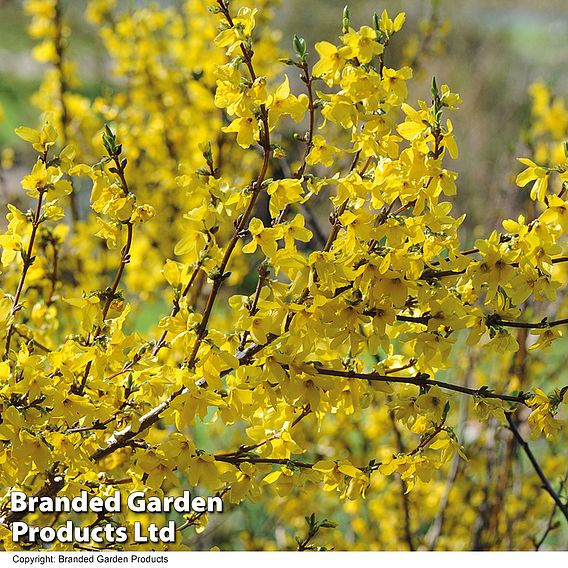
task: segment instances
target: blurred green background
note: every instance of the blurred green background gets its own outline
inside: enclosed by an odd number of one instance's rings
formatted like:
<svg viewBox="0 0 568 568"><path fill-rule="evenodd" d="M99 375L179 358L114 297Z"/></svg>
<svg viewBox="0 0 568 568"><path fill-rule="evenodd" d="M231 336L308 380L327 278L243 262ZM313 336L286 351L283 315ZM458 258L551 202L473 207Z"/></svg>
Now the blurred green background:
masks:
<svg viewBox="0 0 568 568"><path fill-rule="evenodd" d="M462 109L452 117L460 150L458 162L449 166L460 173L456 210L467 213L466 229L469 242L498 224L498 219L518 213L524 195L511 181L519 168L514 158L527 154L519 140L529 118L530 104L527 88L533 81L541 80L549 84L557 95L563 96L568 90L568 72L566 66L568 47L568 2L563 0L381 0L353 0L349 3L354 27L372 23L372 14L387 9L391 15L402 9L408 14L405 32L393 42L389 65L400 64L402 47L409 34L416 33L421 20L428 19L436 6L441 20L450 22L451 27L443 41L443 52L426 60L417 81L411 81L409 101L413 105L418 98L429 99L431 77L435 75L439 84L446 83L463 97ZM27 18L23 11L22 0L0 0L0 101L5 111L5 119L0 125L0 148L13 144L17 151L17 165L26 160L12 130L20 124L35 125L38 113L29 100L39 83L43 69L30 55L34 42L26 35ZM306 38L313 54L313 42L323 39L334 41L340 33L342 9L347 0L282 0L277 16L277 27L282 28L282 47L291 50L291 37L295 33ZM87 0L67 0L66 9L73 28L70 49L81 70L83 92L92 96L100 92L110 75L102 46L93 29L83 19ZM153 4L150 0L121 0L124 7ZM180 5L183 0L167 0L160 4ZM24 170L16 167L10 176L17 178ZM6 186L0 194L4 200L7 196Z"/></svg>

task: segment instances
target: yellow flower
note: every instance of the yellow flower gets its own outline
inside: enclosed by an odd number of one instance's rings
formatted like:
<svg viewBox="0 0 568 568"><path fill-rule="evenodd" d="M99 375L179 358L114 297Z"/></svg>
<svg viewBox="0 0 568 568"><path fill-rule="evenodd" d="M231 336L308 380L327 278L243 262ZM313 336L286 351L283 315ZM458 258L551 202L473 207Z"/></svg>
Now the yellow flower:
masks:
<svg viewBox="0 0 568 568"><path fill-rule="evenodd" d="M30 175L25 176L22 181L22 186L31 197L37 197L37 193L43 193L47 187L48 181L47 168L44 162L39 159L34 166Z"/></svg>
<svg viewBox="0 0 568 568"><path fill-rule="evenodd" d="M568 202L557 195L549 195L547 209L541 214L540 219L545 223L554 223L560 225L564 232L568 232Z"/></svg>
<svg viewBox="0 0 568 568"><path fill-rule="evenodd" d="M273 256L278 248L277 241L282 236L281 229L277 227L273 228L265 228L261 220L257 218L253 218L250 223L248 228L252 238L251 242L243 247L243 252L249 254L255 252L257 246L260 246L264 254L269 257Z"/></svg>
<svg viewBox="0 0 568 568"><path fill-rule="evenodd" d="M320 134L314 136L312 147L306 159L306 163L309 165L314 165L320 163L325 166L328 167L332 165L335 157L340 150L327 142Z"/></svg>
<svg viewBox="0 0 568 568"><path fill-rule="evenodd" d="M394 33L398 32L403 26L406 18L406 14L404 12L400 12L393 20L390 19L385 8L382 13L379 23L379 29L385 36L390 37Z"/></svg>
<svg viewBox="0 0 568 568"><path fill-rule="evenodd" d="M534 335L538 337L538 340L533 343L529 348L529 350L533 350L541 348L546 349L551 348L552 342L564 336L563 331L558 327L548 327L541 329L535 329L531 330L531 335Z"/></svg>
<svg viewBox="0 0 568 568"><path fill-rule="evenodd" d="M288 76L286 76L282 84L279 86L271 97L268 103L270 128L274 129L277 125L282 115L290 115L295 122L300 122L303 118L308 107L308 95L302 94L298 97L291 94Z"/></svg>
<svg viewBox="0 0 568 568"><path fill-rule="evenodd" d="M384 46L378 42L377 34L375 30L368 26L362 26L358 32L350 28L348 32L341 37L342 41L349 51L346 55L348 59L357 58L361 64L369 63L377 55L381 54L384 50Z"/></svg>
<svg viewBox="0 0 568 568"><path fill-rule="evenodd" d="M272 217L276 218L281 211L291 204L301 202L303 198L303 189L302 184L303 180L289 179L284 180L278 180L270 183L267 189L267 193L270 197L270 201L269 210Z"/></svg>
<svg viewBox="0 0 568 568"><path fill-rule="evenodd" d="M416 400L416 406L418 410L426 415L434 422L439 423L444 413L446 403L448 399L447 398L438 386L434 386L429 389L428 394L420 395Z"/></svg>
<svg viewBox="0 0 568 568"><path fill-rule="evenodd" d="M528 422L531 427L533 438L536 438L542 431L547 439L554 439L561 429L561 425L559 421L555 420L552 411L550 398L539 388L534 388L534 396L527 401L527 405L531 407L532 411L528 418Z"/></svg>
<svg viewBox="0 0 568 568"><path fill-rule="evenodd" d="M523 187L532 181L534 181L530 194L531 199L539 201L544 201L549 180L548 173L546 169L535 164L532 160L524 158L519 158L519 161L529 167L517 176L516 183L519 187Z"/></svg>
<svg viewBox="0 0 568 568"><path fill-rule="evenodd" d="M339 81L340 72L350 54L351 48L347 46L343 46L339 48L332 44L326 41L315 43L316 50L320 57L319 61L313 66L313 75L317 77L321 77L328 86L331 86Z"/></svg>
<svg viewBox="0 0 568 568"><path fill-rule="evenodd" d="M34 166L30 175L25 176L22 181L22 186L31 197L38 197L38 194L46 193L47 200L51 201L71 193L72 189L71 183L67 180L61 180L63 173L59 168L53 167L47 167L44 161L38 160Z"/></svg>
<svg viewBox="0 0 568 568"><path fill-rule="evenodd" d="M239 9L237 16L233 17L233 26L220 32L215 38L214 42L217 47L227 47L227 55L232 55L237 48L250 37L255 26L255 17L258 10L245 7Z"/></svg>
<svg viewBox="0 0 568 568"><path fill-rule="evenodd" d="M238 118L232 121L230 125L222 129L226 133L237 132L237 143L243 148L248 148L259 140L260 136L260 132L259 121L253 117L244 117L242 118Z"/></svg>
<svg viewBox="0 0 568 568"><path fill-rule="evenodd" d="M49 122L45 122L39 131L26 127L20 127L15 130L16 134L21 138L31 143L33 148L38 152L43 154L48 151L49 148L54 145L57 139L57 133L54 127Z"/></svg>
<svg viewBox="0 0 568 568"><path fill-rule="evenodd" d="M154 208L148 204L144 204L139 206L135 206L130 220L132 223L141 222L145 222L151 219L154 215Z"/></svg>
<svg viewBox="0 0 568 568"><path fill-rule="evenodd" d="M405 82L412 77L412 69L408 67L403 67L399 70L388 68L383 68L383 74L382 87L387 93L392 91L394 98L392 96L393 103L398 100L402 100L406 98L408 94L408 90Z"/></svg>
<svg viewBox="0 0 568 568"><path fill-rule="evenodd" d="M409 104L404 103L400 106L406 115L406 119L404 123L400 124L397 128L399 134L408 140L412 141L421 136L423 136L428 133L430 128L427 120L428 117L412 108Z"/></svg>

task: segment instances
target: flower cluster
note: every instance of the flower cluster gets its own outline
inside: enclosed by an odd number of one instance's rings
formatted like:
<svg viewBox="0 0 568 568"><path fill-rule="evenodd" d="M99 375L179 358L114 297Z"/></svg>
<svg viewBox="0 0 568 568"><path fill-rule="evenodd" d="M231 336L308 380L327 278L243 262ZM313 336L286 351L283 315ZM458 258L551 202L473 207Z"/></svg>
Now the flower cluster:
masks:
<svg viewBox="0 0 568 568"><path fill-rule="evenodd" d="M528 210L466 249L459 231L466 215L452 212L459 179L451 164L459 153L452 120L462 100L448 85L432 81L431 100L411 103L407 94L413 66L391 63L390 41L402 32L406 14L382 14L356 29L345 9L338 41L320 41L311 55L304 39L295 36L292 54L281 53L272 24L272 0L203 2L187 0L174 7L141 6L125 11L113 0L92 0L86 15L97 25L117 78L112 94L89 101L69 91L65 14L60 0L28 0L33 35L43 40L36 55L58 71L35 96L39 108L52 111L39 129L19 128L16 133L30 144L37 158L21 185L33 205L27 213L9 203L8 228L0 237L2 272L0 296L0 486L3 495L16 488L45 495L89 493L103 497L118 488L160 496L193 486L222 496L234 506L252 500L261 515L286 528L281 537L250 527L237 535L245 548L293 547L306 517L309 535L296 541L302 551L313 538L327 547L365 549L501 547L506 534L512 548L527 548L535 537L532 517L546 524L555 502L541 498L544 471L554 480L564 473L557 452L565 443L565 389L559 388L554 363L565 323L568 162L558 142L568 135L566 110L543 86L534 87L533 156L523 159L517 185L531 185ZM528 428L549 443L540 467L512 484L520 469L515 440L535 459L523 436ZM0 540L11 549L8 526L16 517L0 504ZM203 532L208 516L190 514L181 528ZM124 511L111 519L130 528L141 518ZM346 523L346 531L334 531L332 521L317 522L312 514ZM91 525L109 521L87 515L80 522ZM408 47L409 62L418 67L416 48Z"/></svg>

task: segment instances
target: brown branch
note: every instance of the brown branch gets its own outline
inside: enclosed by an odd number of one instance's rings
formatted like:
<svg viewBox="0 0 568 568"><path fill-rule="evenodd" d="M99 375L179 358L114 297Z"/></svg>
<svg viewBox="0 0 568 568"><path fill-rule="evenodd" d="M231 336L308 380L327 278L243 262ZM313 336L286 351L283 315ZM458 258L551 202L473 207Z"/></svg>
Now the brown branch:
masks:
<svg viewBox="0 0 568 568"><path fill-rule="evenodd" d="M406 483L399 473L398 477L400 485L400 492L403 505L404 519L404 533L407 544L410 551L415 551L416 549L413 539L413 535L411 527L410 499L407 490ZM397 443L397 449L399 454L405 454L406 452L403 441L402 436L395 419L394 412L389 410L389 415L396 439Z"/></svg>
<svg viewBox="0 0 568 568"><path fill-rule="evenodd" d="M181 294L180 299L186 297L189 293L200 271L204 261L204 256L196 264L196 266L187 284ZM164 330L159 339L155 344L151 353L152 357L156 356L160 350L165 345L165 341L168 334L168 330ZM169 318L173 318L178 314L181 308L178 298L174 302ZM136 363L133 361L130 367L130 368ZM124 369L120 373L125 372ZM138 359L138 361L141 357L141 354Z"/></svg>
<svg viewBox="0 0 568 568"><path fill-rule="evenodd" d="M15 294L13 298L8 320L11 323L8 325L3 359L8 360L11 341L14 330L14 322L12 319L20 308L19 302L22 294L27 274L35 259L32 255L37 234L41 221L41 210L44 195L48 189L38 189L38 199L32 223L32 229L26 253L23 257L23 266L22 270ZM47 151L40 156L39 160L45 163L47 162Z"/></svg>
<svg viewBox="0 0 568 568"><path fill-rule="evenodd" d="M181 309L180 304L180 300L188 295L195 281L199 274L205 258L203 256L196 264L195 268L187 284L181 294L179 298L175 297L169 317L172 318L176 316ZM125 364L121 370L116 372L105 378L105 383L123 374L129 372L143 357L143 352L137 352L129 362ZM169 332L166 328L162 333L157 341L155 342L150 355L154 358L166 344L166 339Z"/></svg>
<svg viewBox="0 0 568 568"><path fill-rule="evenodd" d="M176 528L176 531L181 532L187 528L196 524L199 519L208 512L206 511L202 511L198 512L194 512L186 518L186 520L183 524ZM215 496L218 497L223 498L225 494L229 492L231 488L230 486L227 486L221 490L216 492Z"/></svg>
<svg viewBox="0 0 568 568"><path fill-rule="evenodd" d="M263 162L259 173L252 185L253 193L248 205L236 226L232 237L228 244L220 264L217 268L217 275L213 280L213 285L211 289L190 355L185 359L184 364L190 369L194 367L201 344L207 333L207 326L219 291L223 282L227 276L225 272L237 243L247 226L268 171L270 156L270 131L268 121L268 111L263 104L260 109L263 128L261 138L264 154ZM99 460L120 448L128 445L135 436L149 428L159 420L163 412L168 409L175 399L189 391L186 387L182 387L169 395L165 400L140 418L138 430L134 431L130 425L122 430L113 433L104 446L95 451L91 456L92 461ZM253 81L257 78L252 61L252 56L245 47L241 45L244 59ZM227 19L229 25L234 26L229 10L224 1L218 0L219 7Z"/></svg>
<svg viewBox="0 0 568 568"><path fill-rule="evenodd" d="M564 516L568 523L568 508L567 504L563 503L558 494L554 489L543 471L531 450L528 444L521 435L514 421L509 413L505 413L509 428L512 432L528 458L533 468L540 479L541 480L543 489L551 496L558 508Z"/></svg>
<svg viewBox="0 0 568 568"><path fill-rule="evenodd" d="M234 465L238 465L242 463L267 464L289 466L304 469L310 469L315 465L314 463L304 462L297 460L280 458L266 458L248 455L236 455L232 456L222 455L214 455L215 462L216 461L227 463Z"/></svg>
<svg viewBox="0 0 568 568"><path fill-rule="evenodd" d="M127 231L127 235L126 242L121 251L121 258L120 263L111 286L104 291L106 300L102 310L102 324L98 325L89 344L93 345L102 334L104 322L107 316L113 301L116 297L116 293L126 266L130 261L130 254L133 238L133 224L129 219L126 223ZM111 157L115 165L116 173L121 181L121 188L125 196L129 196L130 192L127 181L125 177L125 162L120 159L120 151L116 151ZM92 359L86 365L80 385L72 387L72 392L80 396L84 394L89 374L92 367Z"/></svg>
<svg viewBox="0 0 568 568"><path fill-rule="evenodd" d="M53 298L55 294L57 284L58 264L58 252L57 243L55 238L51 238L49 241L51 245L53 253L53 263L52 270L49 277L50 289L48 295L46 299L46 305L49 306L53 304Z"/></svg>
<svg viewBox="0 0 568 568"><path fill-rule="evenodd" d="M304 174L307 164L306 160L313 147L313 140L315 128L315 116L316 110L313 89L313 78L310 72L307 61L304 61L299 65L303 72L304 73L300 77L306 86L308 98L309 120L309 128L306 140L306 147L302 163L294 176L299 180Z"/></svg>
<svg viewBox="0 0 568 568"><path fill-rule="evenodd" d="M503 320L497 315L490 315L487 319L488 326L502 326L523 329L544 329L556 326L568 324L568 318L548 322L546 318L539 322L516 322ZM430 320L435 319L436 315L429 315L415 316L396 315L396 320L402 322L416 323L420 324L427 325ZM364 312L367 315L375 315L374 310L368 310Z"/></svg>
<svg viewBox="0 0 568 568"><path fill-rule="evenodd" d="M458 476L462 462L461 456L457 453L453 456L451 467L446 483L444 493L441 498L438 513L424 538L429 551L432 551L435 549L442 532L449 502L450 495ZM463 400L461 402L457 429L455 430L459 439L462 435L468 418L468 402ZM465 374L465 386L469 386L475 364L475 359L472 354L469 358L467 370Z"/></svg>
<svg viewBox="0 0 568 568"><path fill-rule="evenodd" d="M333 226L323 250L324 253L329 252L339 233L341 226L340 217L345 211L349 202L349 198L347 198L340 206L333 216ZM349 172L353 172L360 157L361 151L359 150L356 154ZM359 173L362 177L369 166L373 157L370 156Z"/></svg>
<svg viewBox="0 0 568 568"><path fill-rule="evenodd" d="M258 311L258 305L263 287L268 280L269 274L269 270L266 264L263 261L258 268L258 275L257 284L254 297L249 309L249 316L254 317ZM242 350L246 344L250 334L249 330L245 330L242 337L239 347L239 350Z"/></svg>
<svg viewBox="0 0 568 568"><path fill-rule="evenodd" d="M540 550L540 548L544 543L549 534L554 530L560 526L560 522L554 522L554 518L558 507L555 501L547 522L545 530L541 538L537 541L536 539L534 540L535 550L536 551ZM561 482L559 488L559 493L562 492L568 480L568 472L567 472Z"/></svg>
<svg viewBox="0 0 568 568"><path fill-rule="evenodd" d="M242 445L239 449L235 451L222 454L216 454L219 456L230 457L234 457L242 455L248 453L265 445L271 441L279 438L287 429L283 429L277 432L276 432L264 440L255 444L249 445L248 446ZM297 417L294 420L290 426L290 430L296 426L300 422L308 415L312 412L308 406L303 409L301 414Z"/></svg>
<svg viewBox="0 0 568 568"><path fill-rule="evenodd" d="M398 377L390 375L381 375L375 372L367 373L359 373L351 371L345 371L313 367L320 374L328 376L335 376L347 379L358 379L378 382L411 384L419 387L430 386L437 386L441 388L480 398L488 398L523 404L530 398L530 394L511 395L495 393L484 387L478 389L474 389L453 383L449 383L429 378L429 376L421 373L413 377Z"/></svg>
<svg viewBox="0 0 568 568"><path fill-rule="evenodd" d="M467 271L465 269L458 271L446 270L448 271L439 271L428 269L421 275L420 280L428 280L441 278L458 276L463 274ZM568 257L559 257L551 259L551 264L557 264L565 262L568 262ZM515 262L508 265L514 268L518 268L520 263ZM473 249L470 251L466 251L462 254L472 254L479 251Z"/></svg>
<svg viewBox="0 0 568 568"><path fill-rule="evenodd" d="M45 497L53 497L62 490L65 485L64 476L56 473L57 463L48 474L48 478L43 487L34 494L34 497L40 498ZM25 510L16 512L6 511L0 516L0 525L10 525L11 523L19 521L27 515L28 511Z"/></svg>
<svg viewBox="0 0 568 568"><path fill-rule="evenodd" d="M78 427L74 427L67 429L64 433L66 434L81 433L98 430L102 430L106 429L107 425L111 423L117 419L118 415L119 414L115 414L103 422L95 421L91 426Z"/></svg>
<svg viewBox="0 0 568 568"><path fill-rule="evenodd" d="M304 72L300 79L305 83L308 95L309 107L309 129L304 140L306 145L302 162L299 168L293 177L296 179L301 179L307 166L307 158L313 146L313 140L315 128L315 114L316 110L313 89L313 78L310 73L308 63L306 61L296 64ZM268 274L262 263L258 273L259 275L255 295L252 306L249 312L251 316L255 315L258 302L262 289L268 281ZM308 215L312 220L311 224L314 228L314 232L318 238L325 242L325 240L310 210L302 205L303 211L309 211ZM272 227L282 222L288 208L286 206L272 222ZM238 351L242 351L246 344L249 336L249 332L245 330ZM292 173L283 171L283 174ZM289 170L289 165L285 165Z"/></svg>
<svg viewBox="0 0 568 568"><path fill-rule="evenodd" d="M260 108L260 119L262 123L261 144L263 151L263 162L259 173L252 185L252 195L248 205L236 226L232 237L228 244L220 264L217 268L217 273L213 279L213 282L191 352L184 362L187 367L191 369L195 366L199 349L207 333L207 326L219 291L228 274L225 272L237 243L248 225L251 216L256 202L262 190L263 184L268 172L271 148L268 111L264 103ZM248 69L253 82L257 79L252 59L252 53L241 42L241 49L245 63ZM228 6L224 0L218 0L218 4L230 27L234 27L234 23L230 14Z"/></svg>
<svg viewBox="0 0 568 568"><path fill-rule="evenodd" d="M440 424L436 425L434 429L423 437L417 446L410 452L405 455L412 456L417 454L423 450L428 444L432 442L437 435L444 430L445 430L444 426L445 418L443 418Z"/></svg>
<svg viewBox="0 0 568 568"><path fill-rule="evenodd" d="M505 321L500 319L496 320L497 325L498 325L516 328L531 329L545 329L551 327L568 324L568 318L548 322L545 317L541 322L535 322L531 323L527 322L519 322Z"/></svg>
<svg viewBox="0 0 568 568"><path fill-rule="evenodd" d="M28 341L30 341L37 347L43 351L49 354L52 350L38 341L32 336L33 337L28 337L15 326L13 331L19 336L24 339Z"/></svg>

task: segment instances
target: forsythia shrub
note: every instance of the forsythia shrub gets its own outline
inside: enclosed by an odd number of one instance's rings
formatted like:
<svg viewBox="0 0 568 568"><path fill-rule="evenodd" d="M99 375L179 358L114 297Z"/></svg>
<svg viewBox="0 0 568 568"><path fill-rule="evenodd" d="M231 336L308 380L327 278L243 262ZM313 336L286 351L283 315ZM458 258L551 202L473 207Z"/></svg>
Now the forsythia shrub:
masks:
<svg viewBox="0 0 568 568"><path fill-rule="evenodd" d="M165 522L167 515L17 513L9 510L9 492L17 489L40 496L107 495L138 490L150 495L222 495L233 528L207 533L207 514L177 515L178 543L163 548L209 547L257 549L530 549L562 537L568 515L565 492L566 391L557 380L563 369L561 346L568 313L565 293L568 168L566 146L568 111L542 84L533 87L532 155L524 158L516 181L530 196L530 208L466 250L459 237L464 215L451 213L457 175L450 167L458 153L451 116L460 106L460 96L433 80L431 102L407 102L412 67L390 68L389 43L402 29L406 16L383 13L355 30L346 9L339 41L315 43L314 66L309 63L306 41L294 36L292 54L281 53L272 27L273 1L184 0L177 9L152 5L123 10L112 0L90 0L86 16L96 25L114 66L115 88L93 101L81 95L61 0L27 0L36 55L49 69L33 102L46 114L39 128L21 127L15 132L32 146L37 159L21 184L31 203L28 212L7 203L7 229L1 237L0 342L0 484L3 495L0 534L4 549L43 548L42 543L12 544L9 524L24 518L29 524L60 526L69 518L82 525ZM151 330L136 325L138 314L165 298L171 307ZM161 545L129 544L107 548L143 549ZM98 549L92 541L75 548Z"/></svg>

